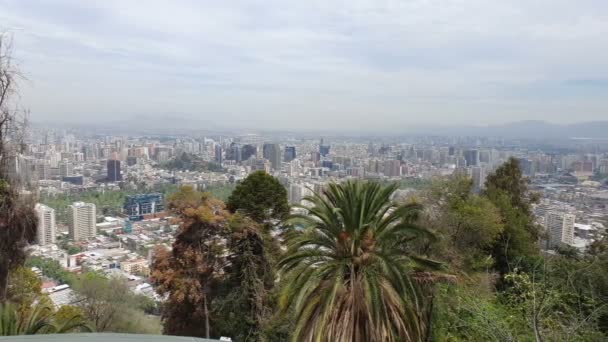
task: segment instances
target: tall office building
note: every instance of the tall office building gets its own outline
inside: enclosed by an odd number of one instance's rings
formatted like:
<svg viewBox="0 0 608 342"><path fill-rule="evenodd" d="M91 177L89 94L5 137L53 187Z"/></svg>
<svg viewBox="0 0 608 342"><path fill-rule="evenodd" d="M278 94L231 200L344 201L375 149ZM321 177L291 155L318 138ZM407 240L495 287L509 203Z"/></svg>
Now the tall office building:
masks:
<svg viewBox="0 0 608 342"><path fill-rule="evenodd" d="M486 163L486 164L490 163L490 158L491 152L488 150L483 150L479 151L479 162L482 163Z"/></svg>
<svg viewBox="0 0 608 342"><path fill-rule="evenodd" d="M223 150L221 145L217 144L216 144L214 148L214 150L215 162L219 164L221 166L223 162Z"/></svg>
<svg viewBox="0 0 608 342"><path fill-rule="evenodd" d="M526 158L518 158L518 163L524 175L525 175L529 176L534 174L533 165L532 161Z"/></svg>
<svg viewBox="0 0 608 342"><path fill-rule="evenodd" d="M320 155L324 157L328 155L330 151L330 146L328 145L321 145L319 151Z"/></svg>
<svg viewBox="0 0 608 342"><path fill-rule="evenodd" d="M572 245L574 241L574 231L575 215L556 211L550 211L545 214L545 227L548 234L547 248L549 249L558 247L564 244Z"/></svg>
<svg viewBox="0 0 608 342"><path fill-rule="evenodd" d="M56 239L56 229L55 214L55 210L45 205L41 204L36 204L35 209L37 216L38 220L37 231L37 243L42 246L55 243Z"/></svg>
<svg viewBox="0 0 608 342"><path fill-rule="evenodd" d="M289 162L296 158L296 147L294 146L287 146L285 147L284 156L284 160L285 162Z"/></svg>
<svg viewBox="0 0 608 342"><path fill-rule="evenodd" d="M319 151L320 155L324 157L328 155L330 150L330 145L324 145L324 141L322 138L320 141L319 147Z"/></svg>
<svg viewBox="0 0 608 342"><path fill-rule="evenodd" d="M241 150L241 156L243 161L245 161L253 157L255 158L257 153L257 147L253 145L249 144L247 144L243 146Z"/></svg>
<svg viewBox="0 0 608 342"><path fill-rule="evenodd" d="M464 158L466 161L466 166L478 166L479 164L479 151L475 149L470 149L472 150L468 150L464 151Z"/></svg>
<svg viewBox="0 0 608 342"><path fill-rule="evenodd" d="M241 146L233 142L234 143L231 143L226 153L225 159L228 160L233 160L237 163L240 163L242 160L242 155Z"/></svg>
<svg viewBox="0 0 608 342"><path fill-rule="evenodd" d="M38 180L45 180L50 179L51 174L50 165L49 163L43 160L38 160L34 165L35 173Z"/></svg>
<svg viewBox="0 0 608 342"><path fill-rule="evenodd" d="M480 166L476 166L471 169L474 190L477 191L481 191L483 188L485 184L486 176L484 167Z"/></svg>
<svg viewBox="0 0 608 342"><path fill-rule="evenodd" d="M68 214L69 237L75 241L82 241L96 236L96 206L92 203L76 202L68 206L67 214Z"/></svg>
<svg viewBox="0 0 608 342"><path fill-rule="evenodd" d="M279 171L281 168L281 153L279 144L273 143L265 143L263 146L263 158L269 160L273 169Z"/></svg>
<svg viewBox="0 0 608 342"><path fill-rule="evenodd" d="M107 177L108 181L113 182L123 181L122 180L121 167L120 160L111 159L107 161Z"/></svg>
<svg viewBox="0 0 608 342"><path fill-rule="evenodd" d="M317 165L320 161L321 156L319 152L315 151L311 152L311 161Z"/></svg>
<svg viewBox="0 0 608 342"><path fill-rule="evenodd" d="M384 161L384 175L388 177L397 177L401 176L401 164L399 160L388 160Z"/></svg>
<svg viewBox="0 0 608 342"><path fill-rule="evenodd" d="M73 165L70 161L64 160L63 161L59 163L59 173L61 177L73 176Z"/></svg>

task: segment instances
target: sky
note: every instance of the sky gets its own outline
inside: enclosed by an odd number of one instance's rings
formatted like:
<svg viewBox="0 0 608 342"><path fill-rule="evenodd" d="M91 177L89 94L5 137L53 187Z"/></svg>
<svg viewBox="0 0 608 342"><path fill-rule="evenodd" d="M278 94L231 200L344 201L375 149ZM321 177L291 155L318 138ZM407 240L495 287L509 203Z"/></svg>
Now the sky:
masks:
<svg viewBox="0 0 608 342"><path fill-rule="evenodd" d="M12 33L14 54L27 80L20 82L21 104L30 109L33 122L69 124L133 123L187 126L205 128L226 127L276 130L394 130L421 125L488 125L525 120L543 120L557 123L608 120L608 0L409 0L321 1L311 0L217 1L39 0L0 0L0 29Z"/></svg>

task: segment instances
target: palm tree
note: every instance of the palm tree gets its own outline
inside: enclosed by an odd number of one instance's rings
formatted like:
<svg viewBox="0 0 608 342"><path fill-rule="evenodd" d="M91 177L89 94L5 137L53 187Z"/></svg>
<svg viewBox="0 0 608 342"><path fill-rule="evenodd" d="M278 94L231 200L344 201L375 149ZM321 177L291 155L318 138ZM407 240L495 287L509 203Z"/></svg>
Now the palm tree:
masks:
<svg viewBox="0 0 608 342"><path fill-rule="evenodd" d="M411 242L421 236L433 237L430 232L415 225L422 207L414 203L399 205L391 201L391 195L397 189L396 185L383 186L377 183L349 181L341 184L332 184L321 194L315 194L304 199L312 205L304 208L308 211L308 215L292 215L288 222L302 228L286 233L287 254L279 263L287 284L281 296L281 304L284 309L293 308L296 316L296 326L292 336L295 341L422 341L427 332L422 314L423 306L420 289L413 275L415 271L438 267L439 263L416 256L411 251Z"/></svg>
<svg viewBox="0 0 608 342"><path fill-rule="evenodd" d="M45 304L39 303L26 310L22 310L19 306L9 302L0 305L0 336L22 335L66 333L76 331L88 332L92 331L82 315L74 315L61 322L54 323L54 313L51 307Z"/></svg>

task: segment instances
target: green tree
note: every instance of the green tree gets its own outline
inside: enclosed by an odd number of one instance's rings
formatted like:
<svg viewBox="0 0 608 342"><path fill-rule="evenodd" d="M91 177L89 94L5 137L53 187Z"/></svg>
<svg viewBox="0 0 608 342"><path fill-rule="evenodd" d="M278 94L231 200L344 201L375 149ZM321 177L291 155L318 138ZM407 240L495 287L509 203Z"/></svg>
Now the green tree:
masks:
<svg viewBox="0 0 608 342"><path fill-rule="evenodd" d="M274 286L275 274L271 261L272 257L267 248L268 237L262 228L256 223L247 217L237 214L230 219L229 226L231 231L227 245L229 252L227 266L224 270L226 276L218 286L222 291L214 302L215 322L216 330L219 335L227 335L238 341L256 341L264 339L263 333L272 313L272 301L271 292Z"/></svg>
<svg viewBox="0 0 608 342"><path fill-rule="evenodd" d="M25 261L25 266L30 267L36 267L40 269L43 275L47 277L55 280L62 284L68 284L70 285L74 282L75 278L73 274L65 270L57 260L51 259L35 256L31 256Z"/></svg>
<svg viewBox="0 0 608 342"><path fill-rule="evenodd" d="M531 331L524 329L517 330L512 327L516 325L521 325L521 317L515 317L509 309L498 301L493 290L493 286L488 276L483 275L473 275L468 282L455 284L442 284L437 291L433 315L433 329L431 341L443 342L460 341L473 341L477 342L494 341L514 341L518 340L527 341L532 339Z"/></svg>
<svg viewBox="0 0 608 342"><path fill-rule="evenodd" d="M182 154L165 163L158 165L158 167L170 170L193 171L204 171L219 172L223 172L224 170L221 165L215 163L202 160L199 156L190 153L184 152Z"/></svg>
<svg viewBox="0 0 608 342"><path fill-rule="evenodd" d="M148 333L160 333L160 323L146 316L139 297L131 292L126 280L122 278L114 278L108 279L96 273L85 273L73 285L75 296L75 306L80 309L96 331L103 332Z"/></svg>
<svg viewBox="0 0 608 342"><path fill-rule="evenodd" d="M511 158L487 177L485 195L500 211L505 228L491 248L492 253L496 262L496 269L502 274L510 273L514 263L523 265L527 263L528 259L538 254L538 247L537 243L540 235L539 227L535 224L530 205L538 199L536 195L529 192L527 179L523 175L518 162L515 158Z"/></svg>
<svg viewBox="0 0 608 342"><path fill-rule="evenodd" d="M433 229L438 238L434 242L432 251L435 256L449 262L452 268L468 271L478 269L483 269L491 265L492 261L487 250L498 238L503 230L502 217L499 211L490 200L472 192L473 184L471 179L467 177L457 176L446 180L437 181L430 187L425 196L428 226Z"/></svg>
<svg viewBox="0 0 608 342"><path fill-rule="evenodd" d="M11 272L7 298L8 297L12 302L27 305L25 306L30 306L41 293L41 288L42 282L35 273L26 267L19 267Z"/></svg>
<svg viewBox="0 0 608 342"><path fill-rule="evenodd" d="M219 276L219 272L225 264L225 250L223 243L228 232L226 225L229 215L221 201L210 198L208 194L195 191L192 187L184 187L178 192L170 197L168 207L180 220L180 228L170 253L162 248L157 248L152 268L152 279L159 294L168 297L162 308L162 316L165 334L204 337L209 338L211 333L210 304L213 298L212 289Z"/></svg>
<svg viewBox="0 0 608 342"><path fill-rule="evenodd" d="M289 207L286 190L279 182L276 178L263 171L255 171L238 184L226 203L228 210L234 213L238 211L243 213L251 218L255 221L261 224L265 224L272 220L282 220L289 212Z"/></svg>
<svg viewBox="0 0 608 342"><path fill-rule="evenodd" d="M379 183L349 182L331 185L324 192L305 199L311 204L308 215L295 215L290 220L303 226L303 230L294 230L289 233L286 242L288 249L285 257L280 261L281 271L287 283L281 298L282 308L294 307L296 324L292 337L294 341L323 340L327 337L339 341L424 341L428 328L424 319L422 298L415 278L415 272L438 267L437 263L409 253L417 237L430 235L430 231L415 225L422 206L415 204L397 205L390 200L392 193L397 189L397 185L383 187Z"/></svg>

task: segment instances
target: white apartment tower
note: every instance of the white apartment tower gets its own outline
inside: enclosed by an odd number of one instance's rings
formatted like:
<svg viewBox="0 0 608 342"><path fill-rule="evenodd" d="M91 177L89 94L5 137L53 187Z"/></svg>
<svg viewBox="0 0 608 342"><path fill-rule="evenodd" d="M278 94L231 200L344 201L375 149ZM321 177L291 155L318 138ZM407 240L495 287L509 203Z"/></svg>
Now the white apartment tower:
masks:
<svg viewBox="0 0 608 342"><path fill-rule="evenodd" d="M96 236L96 206L92 203L76 202L68 206L68 222L70 238L76 241L82 241Z"/></svg>
<svg viewBox="0 0 608 342"><path fill-rule="evenodd" d="M63 161L59 163L59 173L61 177L73 176L73 165L70 161L66 160L63 160Z"/></svg>
<svg viewBox="0 0 608 342"><path fill-rule="evenodd" d="M572 245L574 241L574 231L575 215L554 211L550 211L545 214L545 227L548 234L548 242L547 246L549 249L558 247L562 244Z"/></svg>
<svg viewBox="0 0 608 342"><path fill-rule="evenodd" d="M481 191L483 188L485 184L486 177L485 168L482 166L476 166L471 169L471 174L473 182L474 190L477 191Z"/></svg>
<svg viewBox="0 0 608 342"><path fill-rule="evenodd" d="M45 205L41 204L36 204L35 209L37 216L38 220L37 229L37 243L42 246L55 243L56 229L55 214L55 210Z"/></svg>

